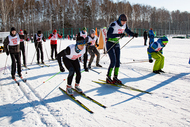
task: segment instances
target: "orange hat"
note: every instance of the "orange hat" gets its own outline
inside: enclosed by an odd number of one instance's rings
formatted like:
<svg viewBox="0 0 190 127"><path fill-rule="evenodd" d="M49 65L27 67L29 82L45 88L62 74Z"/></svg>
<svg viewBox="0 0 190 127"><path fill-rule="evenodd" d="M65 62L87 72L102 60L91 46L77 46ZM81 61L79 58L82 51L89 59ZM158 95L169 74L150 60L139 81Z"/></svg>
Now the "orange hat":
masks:
<svg viewBox="0 0 190 127"><path fill-rule="evenodd" d="M54 29L53 33L58 32L56 31L58 30Z"/></svg>

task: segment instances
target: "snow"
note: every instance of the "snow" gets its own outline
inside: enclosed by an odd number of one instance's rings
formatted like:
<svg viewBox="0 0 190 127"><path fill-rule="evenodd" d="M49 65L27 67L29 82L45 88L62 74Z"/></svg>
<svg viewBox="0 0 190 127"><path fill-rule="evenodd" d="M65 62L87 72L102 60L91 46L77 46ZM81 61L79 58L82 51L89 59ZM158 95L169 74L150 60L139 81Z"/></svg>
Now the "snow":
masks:
<svg viewBox="0 0 190 127"><path fill-rule="evenodd" d="M28 48L26 44L26 50L28 49L28 55L27 63L30 70L23 69L22 74L27 80L27 84L23 83L17 76L17 80L21 83L19 87L11 78L10 66L11 64L10 56L8 57L7 66L4 73L5 62L7 57L5 53L0 54L1 61L0 64L0 126L43 126L51 126L88 127L108 127L124 126L137 127L141 126L145 127L150 126L156 127L160 126L165 127L170 126L174 127L185 126L190 126L190 86L190 74L188 61L190 56L190 39L175 39L169 38L169 42L165 48L164 48L165 64L164 68L165 74L157 75L152 73L153 63L144 62L140 63L121 64L119 72L119 77L125 84L139 89L148 91L153 93L152 95L130 90L119 88L113 86L103 85L92 82L92 80L105 79L109 63L109 59L107 55L102 58L100 62L105 68L95 68L96 71L102 71L98 74L92 71L82 73L82 78L80 83L81 87L86 94L101 103L108 107L105 109L75 93L76 98L79 100L95 113L91 114L84 109L59 90L59 87L66 88L68 71L58 74L59 68L57 61L50 61L49 63L47 56L50 58L50 46L49 39L43 46L45 63L51 66L49 67L41 67L36 64L36 55L32 65L31 64L35 51L34 44L32 43L28 43ZM138 60L147 59L147 46L144 46L143 37L135 38L121 50L121 63L132 62L133 59ZM67 40L58 40L58 50L59 52L61 42L61 49L63 49L69 45L75 43L75 41ZM121 47L131 38L128 37L121 39L120 43ZM43 82L47 80L57 73L55 77L44 83ZM73 78L72 86L76 82ZM94 59L93 65L95 65L95 61ZM47 54L45 49L47 49L48 56ZM82 63L80 68L83 68ZM102 51L100 51L102 56Z"/></svg>

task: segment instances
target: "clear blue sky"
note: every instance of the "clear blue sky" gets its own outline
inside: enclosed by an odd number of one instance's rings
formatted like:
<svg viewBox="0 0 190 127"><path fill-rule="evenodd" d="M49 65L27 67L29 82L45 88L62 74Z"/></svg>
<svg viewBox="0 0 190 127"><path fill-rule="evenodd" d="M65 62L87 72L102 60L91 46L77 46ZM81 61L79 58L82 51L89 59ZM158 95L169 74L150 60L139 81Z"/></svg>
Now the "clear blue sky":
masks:
<svg viewBox="0 0 190 127"><path fill-rule="evenodd" d="M130 2L130 4L134 5L132 4L136 4L139 3L137 4L149 5L153 7L160 8L164 7L164 8L168 10L168 11L179 10L182 12L186 11L190 13L190 0L125 0ZM117 2L118 0L113 0ZM119 1L123 1L124 0L119 0Z"/></svg>

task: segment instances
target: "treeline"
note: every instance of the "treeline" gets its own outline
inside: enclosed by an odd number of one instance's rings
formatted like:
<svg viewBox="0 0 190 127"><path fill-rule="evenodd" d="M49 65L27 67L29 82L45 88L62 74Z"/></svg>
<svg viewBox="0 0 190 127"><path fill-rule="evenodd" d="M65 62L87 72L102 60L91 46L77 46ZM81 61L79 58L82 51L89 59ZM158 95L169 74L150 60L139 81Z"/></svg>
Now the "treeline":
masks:
<svg viewBox="0 0 190 127"><path fill-rule="evenodd" d="M46 31L54 29L65 28L81 28L85 26L88 28L102 27L107 26L113 21L117 19L119 15L123 13L127 14L128 18L128 23L129 28L134 28L149 29L151 26L153 29L174 30L189 30L189 25L190 13L186 12L181 12L177 10L171 12L164 8L158 8L152 7L148 5L137 4L131 5L128 1L124 0L119 2L114 2L111 0L0 0L0 31L9 31L12 26L16 27L17 30L22 29L26 29L29 33L33 33L39 30Z"/></svg>

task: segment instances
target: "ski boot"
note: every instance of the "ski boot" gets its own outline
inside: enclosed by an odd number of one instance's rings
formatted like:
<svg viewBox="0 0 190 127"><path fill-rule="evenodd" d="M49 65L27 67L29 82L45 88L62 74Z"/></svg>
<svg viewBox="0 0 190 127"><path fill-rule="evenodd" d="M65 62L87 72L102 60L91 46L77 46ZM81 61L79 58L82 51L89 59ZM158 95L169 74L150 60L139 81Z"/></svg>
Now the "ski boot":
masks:
<svg viewBox="0 0 190 127"><path fill-rule="evenodd" d="M15 75L12 75L12 79L15 79Z"/></svg>
<svg viewBox="0 0 190 127"><path fill-rule="evenodd" d="M89 64L88 63L88 68L91 69L91 65Z"/></svg>
<svg viewBox="0 0 190 127"><path fill-rule="evenodd" d="M166 73L162 70L157 70L161 73Z"/></svg>
<svg viewBox="0 0 190 127"><path fill-rule="evenodd" d="M153 73L157 74L161 74L160 73L157 69L157 71L153 71Z"/></svg>
<svg viewBox="0 0 190 127"><path fill-rule="evenodd" d="M37 64L40 64L39 60L38 62L37 60Z"/></svg>
<svg viewBox="0 0 190 127"><path fill-rule="evenodd" d="M43 64L44 64L44 61L40 62Z"/></svg>
<svg viewBox="0 0 190 127"><path fill-rule="evenodd" d="M20 73L18 73L19 77L23 78L22 77L22 74Z"/></svg>
<svg viewBox="0 0 190 127"><path fill-rule="evenodd" d="M107 76L106 81L106 83L113 84L115 84L115 81L112 80L110 76Z"/></svg>
<svg viewBox="0 0 190 127"><path fill-rule="evenodd" d="M123 84L122 83L117 77L118 76L114 76L113 79L114 82L119 84Z"/></svg>
<svg viewBox="0 0 190 127"><path fill-rule="evenodd" d="M96 64L97 67L103 67L99 64Z"/></svg>
<svg viewBox="0 0 190 127"><path fill-rule="evenodd" d="M76 83L75 86L75 90L81 93L83 92L79 85L79 84Z"/></svg>
<svg viewBox="0 0 190 127"><path fill-rule="evenodd" d="M68 95L73 95L72 85L71 87L71 85L67 85L66 91Z"/></svg>

